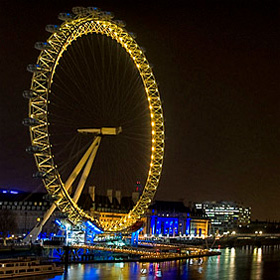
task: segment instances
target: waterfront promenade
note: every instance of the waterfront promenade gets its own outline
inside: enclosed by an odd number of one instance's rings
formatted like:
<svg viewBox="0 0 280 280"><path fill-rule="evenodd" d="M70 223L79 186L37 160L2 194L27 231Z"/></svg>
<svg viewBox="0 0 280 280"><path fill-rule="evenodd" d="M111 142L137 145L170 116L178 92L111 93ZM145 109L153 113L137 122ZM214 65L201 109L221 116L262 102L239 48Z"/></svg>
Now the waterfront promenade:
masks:
<svg viewBox="0 0 280 280"><path fill-rule="evenodd" d="M139 240L138 246L122 246L103 244L62 246L64 245L44 245L44 246L29 244L12 244L0 247L0 258L7 258L33 255L67 263L85 262L112 262L151 261L153 262L182 259L197 258L220 254L217 249L229 247L239 247L247 249L260 248L267 248L273 246L280 248L280 234L229 234L217 237L203 239L195 238L169 238L154 240Z"/></svg>

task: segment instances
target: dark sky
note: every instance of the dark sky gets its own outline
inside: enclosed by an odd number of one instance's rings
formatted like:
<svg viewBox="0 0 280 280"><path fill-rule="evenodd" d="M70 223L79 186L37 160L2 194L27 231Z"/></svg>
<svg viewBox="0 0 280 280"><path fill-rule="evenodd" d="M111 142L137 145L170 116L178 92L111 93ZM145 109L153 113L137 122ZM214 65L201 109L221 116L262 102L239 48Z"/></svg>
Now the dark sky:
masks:
<svg viewBox="0 0 280 280"><path fill-rule="evenodd" d="M36 169L33 158L25 153L26 146L30 145L28 131L20 122L28 115L28 104L22 97L22 91L30 86L31 74L26 71L26 66L30 63L34 63L39 53L33 48L35 41L44 41L49 35L45 30L45 24L58 23L57 16L59 12L70 11L73 6L96 6L114 13L116 18L126 20L128 30L136 33L138 44L145 47L148 60L153 64L163 102L166 130L166 153L163 173L157 194L157 199L190 201L213 200L228 200L239 201L252 208L253 219L261 219L280 220L279 203L280 199L279 176L280 159L279 66L279 8L275 2L267 1L187 1L169 1L168 5L163 1L42 1L0 1L0 36L1 80L0 85L0 187L38 191L43 191L43 185L31 178Z"/></svg>

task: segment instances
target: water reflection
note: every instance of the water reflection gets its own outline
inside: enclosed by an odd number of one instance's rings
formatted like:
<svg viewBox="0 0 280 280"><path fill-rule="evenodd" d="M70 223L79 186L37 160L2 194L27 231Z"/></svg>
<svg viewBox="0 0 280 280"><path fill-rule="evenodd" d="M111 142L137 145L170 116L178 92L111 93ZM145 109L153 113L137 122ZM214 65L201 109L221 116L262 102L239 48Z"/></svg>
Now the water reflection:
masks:
<svg viewBox="0 0 280 280"><path fill-rule="evenodd" d="M252 269L251 280L259 280L263 279L262 276L262 248L254 248L253 253Z"/></svg>
<svg viewBox="0 0 280 280"><path fill-rule="evenodd" d="M280 279L280 250L275 248L267 248L263 249L259 248L236 249L233 248L221 250L222 255L199 259L178 260L174 261L157 263L104 263L80 264L70 265L63 275L51 276L45 276L22 278L24 280L45 280L49 279L58 280L84 280L94 279L111 280L115 279L122 280L134 280L179 279L201 280L208 279L210 280L215 279L250 279L254 280L269 279Z"/></svg>

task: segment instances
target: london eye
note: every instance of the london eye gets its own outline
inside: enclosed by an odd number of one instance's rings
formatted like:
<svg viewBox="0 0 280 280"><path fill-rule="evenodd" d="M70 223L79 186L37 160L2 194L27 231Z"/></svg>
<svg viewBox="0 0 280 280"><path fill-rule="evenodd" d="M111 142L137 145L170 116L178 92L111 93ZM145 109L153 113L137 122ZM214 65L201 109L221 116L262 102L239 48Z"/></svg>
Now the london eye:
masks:
<svg viewBox="0 0 280 280"><path fill-rule="evenodd" d="M34 47L40 51L36 64L29 64L27 70L33 73L30 89L24 91L24 97L29 99L29 117L24 120L24 124L30 127L31 146L26 149L34 155L38 171L35 176L40 178L53 201L49 216L56 207L74 224L84 220L90 221L103 230L109 232L122 231L130 227L141 218L152 201L158 186L162 169L164 150L164 123L162 107L156 79L143 49L135 41L136 36L125 29L125 22L114 19L113 14L93 7L74 7L71 13L59 13L60 25L47 25L46 30L52 34L45 42L37 42ZM84 210L80 195L94 185L97 193L103 194L108 189L120 190L129 195L133 190L136 181L141 181L143 188L135 205L117 221L102 223L98 217L98 213L90 213Z"/></svg>

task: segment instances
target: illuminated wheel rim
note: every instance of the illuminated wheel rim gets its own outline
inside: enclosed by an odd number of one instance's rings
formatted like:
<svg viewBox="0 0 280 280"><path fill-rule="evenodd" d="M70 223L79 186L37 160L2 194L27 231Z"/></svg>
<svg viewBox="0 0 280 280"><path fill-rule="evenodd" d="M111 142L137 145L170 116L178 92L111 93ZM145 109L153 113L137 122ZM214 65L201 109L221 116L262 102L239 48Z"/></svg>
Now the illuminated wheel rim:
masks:
<svg viewBox="0 0 280 280"><path fill-rule="evenodd" d="M36 70L32 75L31 90L33 95L29 103L29 117L36 122L30 127L31 145L39 147L39 151L34 154L37 167L41 175L45 188L52 197L59 210L67 215L68 219L74 223L77 223L83 220L89 220L101 228L106 231L121 231L130 227L142 217L151 203L157 189L162 169L164 150L164 124L163 115L160 97L156 81L151 68L143 51L138 45L132 35L126 31L120 21L114 21L109 13L90 8L79 8L78 11L74 9L76 16L70 15L63 23L47 40L46 48L41 51L37 61ZM109 224L104 225L97 219L84 212L72 199L65 187L57 167L54 162L49 135L48 106L49 95L51 91L52 84L56 69L60 59L71 43L78 38L92 33L105 35L114 40L127 52L134 63L142 80L149 106L151 125L150 131L151 135L151 156L149 169L147 178L143 192L136 204L130 212L120 219Z"/></svg>

